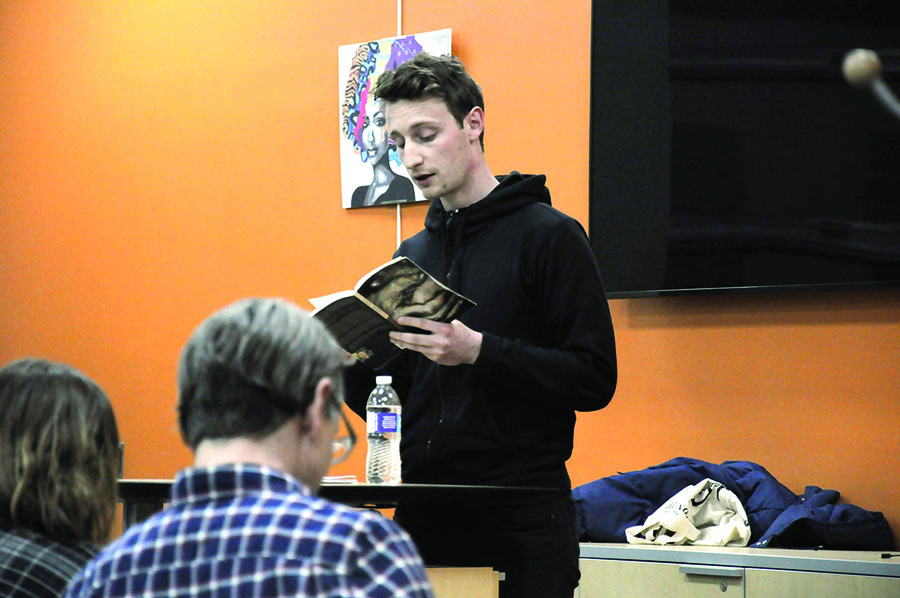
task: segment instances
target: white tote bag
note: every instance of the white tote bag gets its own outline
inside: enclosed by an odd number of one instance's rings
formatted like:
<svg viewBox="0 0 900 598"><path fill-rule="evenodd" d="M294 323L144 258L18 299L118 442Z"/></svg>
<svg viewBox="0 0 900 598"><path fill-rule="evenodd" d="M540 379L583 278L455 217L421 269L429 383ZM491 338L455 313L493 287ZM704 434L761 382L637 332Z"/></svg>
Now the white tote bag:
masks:
<svg viewBox="0 0 900 598"><path fill-rule="evenodd" d="M685 487L647 518L643 525L632 526L626 529L627 542L633 544L687 544L717 546L746 546L750 538L749 522L742 504L735 494L719 482L708 478L692 486Z"/></svg>

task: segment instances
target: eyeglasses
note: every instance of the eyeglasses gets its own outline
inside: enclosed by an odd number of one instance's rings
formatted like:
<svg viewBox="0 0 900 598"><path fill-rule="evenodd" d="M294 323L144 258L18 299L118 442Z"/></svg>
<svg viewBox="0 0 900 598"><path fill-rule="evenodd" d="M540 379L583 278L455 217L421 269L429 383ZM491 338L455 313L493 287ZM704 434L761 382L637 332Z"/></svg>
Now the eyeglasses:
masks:
<svg viewBox="0 0 900 598"><path fill-rule="evenodd" d="M339 411L343 425L344 430L340 431L333 441L331 464L336 465L346 460L349 456L357 442L357 437L343 409L343 407L339 406Z"/></svg>

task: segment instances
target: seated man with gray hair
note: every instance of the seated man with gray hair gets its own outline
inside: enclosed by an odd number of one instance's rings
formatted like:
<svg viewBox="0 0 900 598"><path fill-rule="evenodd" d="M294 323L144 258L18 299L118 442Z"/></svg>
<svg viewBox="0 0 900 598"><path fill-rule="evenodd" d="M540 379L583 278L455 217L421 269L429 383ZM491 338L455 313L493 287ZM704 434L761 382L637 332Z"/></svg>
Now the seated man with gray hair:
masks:
<svg viewBox="0 0 900 598"><path fill-rule="evenodd" d="M314 496L337 451L345 457L352 445L334 441L342 421L347 425L342 411L344 354L324 327L292 303L277 299L247 299L231 305L210 316L194 332L183 349L178 370L178 415L181 435L194 454L194 465L176 474L168 508L130 529L89 563L68 589L69 598L143 596L207 596L428 597L433 595L421 559L406 532L376 512L355 510Z"/></svg>

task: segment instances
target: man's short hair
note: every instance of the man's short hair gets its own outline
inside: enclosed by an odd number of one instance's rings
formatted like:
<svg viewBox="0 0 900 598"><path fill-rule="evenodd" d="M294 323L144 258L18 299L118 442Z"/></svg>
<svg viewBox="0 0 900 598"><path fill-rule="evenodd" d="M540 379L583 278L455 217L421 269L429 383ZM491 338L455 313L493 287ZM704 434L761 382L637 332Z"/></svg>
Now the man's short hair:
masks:
<svg viewBox="0 0 900 598"><path fill-rule="evenodd" d="M336 416L343 399L343 371L347 363L339 346L323 325L294 304L281 299L253 298L236 302L213 314L197 327L182 350L178 370L178 419L183 440L193 450L205 439L262 438L275 431L296 414L304 414L313 400L316 386L324 378L330 378L333 384L335 401L329 403L331 417Z"/></svg>
<svg viewBox="0 0 900 598"><path fill-rule="evenodd" d="M484 109L484 101L481 89L469 74L460 60L453 56L436 56L423 52L401 64L394 70L385 72L379 79L374 92L376 98L388 103L405 100L412 101L431 99L438 99L442 100L461 128L470 111L476 106ZM484 144L484 130L479 138L483 150Z"/></svg>

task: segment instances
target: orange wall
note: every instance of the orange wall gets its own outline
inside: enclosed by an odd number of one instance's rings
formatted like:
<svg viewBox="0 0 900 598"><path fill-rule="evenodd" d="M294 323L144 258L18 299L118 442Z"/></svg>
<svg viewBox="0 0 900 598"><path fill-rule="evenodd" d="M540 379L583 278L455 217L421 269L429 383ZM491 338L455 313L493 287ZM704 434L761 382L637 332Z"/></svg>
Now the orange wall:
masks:
<svg viewBox="0 0 900 598"><path fill-rule="evenodd" d="M337 46L396 34L396 1L346 0L340 3L176 0L154 2L5 0L0 8L0 361L37 354L72 363L99 381L111 394L126 444L126 477L168 477L191 461L174 425L175 367L180 347L198 321L224 304L248 295L280 295L307 306L306 298L349 287L358 276L389 257L396 242L396 211L387 208L347 212L339 206ZM571 471L575 485L683 455L713 461L756 460L798 493L809 483L840 490L848 501L885 512L900 532L899 409L900 291L699 297L612 301L621 370L619 391L608 409L580 416ZM556 205L587 224L590 1L583 0L458 3L404 2L403 33L453 28L453 47L482 85L487 99L487 154L495 171L546 172ZM424 206L402 208L403 236L420 228ZM335 472L362 474L363 449Z"/></svg>

